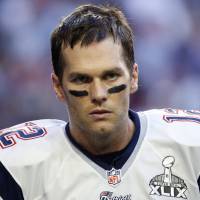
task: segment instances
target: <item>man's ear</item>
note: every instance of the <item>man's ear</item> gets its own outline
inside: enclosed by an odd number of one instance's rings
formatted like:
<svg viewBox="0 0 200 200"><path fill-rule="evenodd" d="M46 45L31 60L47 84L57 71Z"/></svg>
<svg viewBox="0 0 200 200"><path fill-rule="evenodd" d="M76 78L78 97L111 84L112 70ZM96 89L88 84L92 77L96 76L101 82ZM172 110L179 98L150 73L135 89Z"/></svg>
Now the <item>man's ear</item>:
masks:
<svg viewBox="0 0 200 200"><path fill-rule="evenodd" d="M56 96L59 100L63 102L65 99L65 95L63 89L62 84L59 79L55 73L51 73L51 77L53 88L56 94Z"/></svg>
<svg viewBox="0 0 200 200"><path fill-rule="evenodd" d="M139 72L138 71L138 67L137 63L134 63L132 72L131 77L131 84L130 93L135 93L137 91L138 87L138 76Z"/></svg>

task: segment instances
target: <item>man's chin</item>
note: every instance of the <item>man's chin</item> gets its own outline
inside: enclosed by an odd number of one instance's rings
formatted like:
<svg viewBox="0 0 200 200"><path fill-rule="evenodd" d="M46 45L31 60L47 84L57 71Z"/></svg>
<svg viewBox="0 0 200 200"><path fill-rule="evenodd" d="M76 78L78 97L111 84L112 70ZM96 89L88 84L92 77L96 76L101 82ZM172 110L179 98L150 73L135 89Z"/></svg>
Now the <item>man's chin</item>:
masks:
<svg viewBox="0 0 200 200"><path fill-rule="evenodd" d="M92 128L91 132L93 132L93 134L103 136L107 136L115 132L113 124L106 122L101 121L101 122L96 123L92 124L94 125Z"/></svg>

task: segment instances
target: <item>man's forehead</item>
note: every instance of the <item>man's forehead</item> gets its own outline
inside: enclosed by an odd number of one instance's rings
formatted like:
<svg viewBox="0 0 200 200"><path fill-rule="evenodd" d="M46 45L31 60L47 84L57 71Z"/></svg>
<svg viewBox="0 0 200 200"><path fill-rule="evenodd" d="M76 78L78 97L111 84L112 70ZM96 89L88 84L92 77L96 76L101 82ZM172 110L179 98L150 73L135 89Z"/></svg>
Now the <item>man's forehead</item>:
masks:
<svg viewBox="0 0 200 200"><path fill-rule="evenodd" d="M94 42L91 44L87 46L81 46L80 42L77 44L72 48L67 46L63 47L62 55L65 67L66 66L67 66L65 70L72 73L76 72L85 73L83 72L94 73L103 73L103 71L108 70L116 70L116 68L124 68L126 65L124 59L123 55L122 57L121 45L114 43L113 38L110 37L100 42Z"/></svg>
<svg viewBox="0 0 200 200"><path fill-rule="evenodd" d="M87 45L82 45L82 41L77 42L72 48L71 46L67 44L63 41L61 50L67 53L74 52L79 52L77 51L81 52L91 49L95 50L96 49L100 50L102 47L102 50L104 46L105 46L112 48L116 48L114 49L118 48L121 49L122 47L121 42L118 40L114 40L112 36L110 36L100 41L94 41L90 43Z"/></svg>

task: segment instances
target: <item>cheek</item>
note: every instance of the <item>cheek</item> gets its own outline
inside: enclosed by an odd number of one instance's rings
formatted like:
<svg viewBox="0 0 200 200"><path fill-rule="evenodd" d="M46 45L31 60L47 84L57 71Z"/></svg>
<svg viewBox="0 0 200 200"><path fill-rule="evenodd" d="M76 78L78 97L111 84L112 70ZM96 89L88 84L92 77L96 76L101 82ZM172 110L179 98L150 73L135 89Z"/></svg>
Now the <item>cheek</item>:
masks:
<svg viewBox="0 0 200 200"><path fill-rule="evenodd" d="M77 97L73 96L70 94L66 94L66 101L68 108L68 109L71 113L73 115L82 115L82 113L84 113L86 109L87 104L87 100L85 100L89 98L87 97Z"/></svg>
<svg viewBox="0 0 200 200"><path fill-rule="evenodd" d="M68 110L70 118L70 121L74 123L72 124L80 124L78 123L83 122L84 118L84 113L86 113L84 108L83 105L80 100L77 100L80 98L72 97L69 96L68 98L67 105Z"/></svg>
<svg viewBox="0 0 200 200"><path fill-rule="evenodd" d="M112 94L111 96L111 100L113 103L114 104L115 104L118 109L119 107L119 110L126 110L127 108L128 106L129 108L129 96L130 96L127 90L125 91L124 91L120 93L116 94Z"/></svg>

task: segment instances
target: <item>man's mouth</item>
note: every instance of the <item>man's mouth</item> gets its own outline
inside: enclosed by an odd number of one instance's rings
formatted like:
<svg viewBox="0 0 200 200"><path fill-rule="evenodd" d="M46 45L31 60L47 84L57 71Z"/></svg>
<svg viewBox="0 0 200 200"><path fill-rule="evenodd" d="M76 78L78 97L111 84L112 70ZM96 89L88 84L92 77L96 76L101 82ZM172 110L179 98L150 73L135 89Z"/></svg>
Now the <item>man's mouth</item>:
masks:
<svg viewBox="0 0 200 200"><path fill-rule="evenodd" d="M103 109L97 109L93 110L91 113L90 111L90 115L97 114L102 115L100 114L104 114L111 113L111 111Z"/></svg>
<svg viewBox="0 0 200 200"><path fill-rule="evenodd" d="M92 118L97 119L103 119L107 116L112 113L111 111L104 109L96 109L92 110L89 114Z"/></svg>

